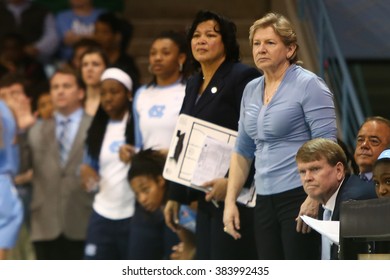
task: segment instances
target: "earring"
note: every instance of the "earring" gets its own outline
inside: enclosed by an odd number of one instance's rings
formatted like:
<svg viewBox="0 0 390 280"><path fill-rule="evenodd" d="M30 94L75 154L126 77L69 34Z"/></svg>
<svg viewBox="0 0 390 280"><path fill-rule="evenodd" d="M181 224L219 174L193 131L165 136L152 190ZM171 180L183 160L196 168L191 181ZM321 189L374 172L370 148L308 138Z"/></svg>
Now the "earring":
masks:
<svg viewBox="0 0 390 280"><path fill-rule="evenodd" d="M179 63L179 72L182 72L183 70L183 64L181 63Z"/></svg>
<svg viewBox="0 0 390 280"><path fill-rule="evenodd" d="M152 74L153 74L152 71L152 67L149 63L148 68L148 72Z"/></svg>

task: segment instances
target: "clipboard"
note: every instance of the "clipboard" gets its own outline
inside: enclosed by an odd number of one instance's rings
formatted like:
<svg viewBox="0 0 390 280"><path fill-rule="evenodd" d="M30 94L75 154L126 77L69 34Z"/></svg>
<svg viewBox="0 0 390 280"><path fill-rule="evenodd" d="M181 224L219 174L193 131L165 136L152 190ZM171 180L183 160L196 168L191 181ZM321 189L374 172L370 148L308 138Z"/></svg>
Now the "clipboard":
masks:
<svg viewBox="0 0 390 280"><path fill-rule="evenodd" d="M229 167L230 159L237 136L237 131L232 130L185 114L180 114L176 125L163 171L163 177L168 180L205 192L209 191L202 186L202 181L208 181L215 178L224 177L227 173ZM254 184L249 190L249 198L248 195L248 189L243 189L242 194L245 192L244 200L240 201L241 193L238 199L239 202L249 207L254 207L255 196ZM211 169L215 169L215 177L206 174L214 170Z"/></svg>

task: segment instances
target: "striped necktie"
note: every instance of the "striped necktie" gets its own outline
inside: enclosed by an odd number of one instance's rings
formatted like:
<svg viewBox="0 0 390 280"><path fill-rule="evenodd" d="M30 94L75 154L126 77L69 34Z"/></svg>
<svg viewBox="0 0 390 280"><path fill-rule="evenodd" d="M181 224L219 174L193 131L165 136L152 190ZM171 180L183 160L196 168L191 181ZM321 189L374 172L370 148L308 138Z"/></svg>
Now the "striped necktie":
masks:
<svg viewBox="0 0 390 280"><path fill-rule="evenodd" d="M64 166L66 161L67 161L68 156L71 146L71 142L69 138L69 131L68 131L71 120L70 119L66 119L59 122L60 129L58 130L60 131L59 135L58 140L60 151L60 155L61 165Z"/></svg>
<svg viewBox="0 0 390 280"><path fill-rule="evenodd" d="M324 260L330 260L330 254L332 241L323 235L322 236L322 244L321 253L322 251L321 259ZM331 220L332 211L328 209L324 208L323 219L323 221L327 221Z"/></svg>

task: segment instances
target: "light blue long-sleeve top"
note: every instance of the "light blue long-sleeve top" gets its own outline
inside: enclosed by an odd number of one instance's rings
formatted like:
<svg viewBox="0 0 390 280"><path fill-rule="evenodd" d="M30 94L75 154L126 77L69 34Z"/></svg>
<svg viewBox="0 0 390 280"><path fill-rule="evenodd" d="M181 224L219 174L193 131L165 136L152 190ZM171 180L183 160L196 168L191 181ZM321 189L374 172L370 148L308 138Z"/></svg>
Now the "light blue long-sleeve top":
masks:
<svg viewBox="0 0 390 280"><path fill-rule="evenodd" d="M242 99L238 135L235 147L235 152L249 159L255 158L255 164L256 170L255 177L256 193L262 195L276 194L296 188L302 185L300 179L295 160L296 153L303 143L311 139L321 137L336 140L337 131L335 109L332 94L322 79L311 72L297 65L293 64L288 68L282 81L273 97L268 105L263 105L264 85L264 76L256 79L247 84Z"/></svg>
<svg viewBox="0 0 390 280"><path fill-rule="evenodd" d="M12 177L16 174L18 167L18 161L16 157L19 154L15 151L19 148L14 142L17 131L17 125L12 112L4 102L0 100L0 120L1 124L0 135L1 139L0 148L0 249L10 249L14 247L18 236L18 232L23 218L23 209L17 193L13 183Z"/></svg>
<svg viewBox="0 0 390 280"><path fill-rule="evenodd" d="M4 102L0 100L0 120L2 123L2 136L1 134L3 146L0 149L0 174L5 174L13 176L17 174L18 168L18 154L18 146L14 144L17 129L16 122L13 115L11 111L8 107Z"/></svg>

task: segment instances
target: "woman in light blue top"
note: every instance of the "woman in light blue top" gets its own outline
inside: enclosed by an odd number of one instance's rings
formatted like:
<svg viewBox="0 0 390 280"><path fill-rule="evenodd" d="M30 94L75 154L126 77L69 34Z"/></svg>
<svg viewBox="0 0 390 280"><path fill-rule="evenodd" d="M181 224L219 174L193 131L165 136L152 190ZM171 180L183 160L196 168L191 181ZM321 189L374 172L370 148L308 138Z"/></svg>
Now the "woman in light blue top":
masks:
<svg viewBox="0 0 390 280"><path fill-rule="evenodd" d="M255 230L257 251L260 259L319 259L320 238L316 233L310 231L297 216L304 214L316 217L318 210L318 204L308 198L302 188L295 161L296 152L302 144L313 138L321 137L336 140L336 118L332 94L322 79L298 65L298 48L296 35L289 21L280 14L269 13L254 23L250 29L250 40L255 64L265 75L252 81L246 86L242 100L239 124L239 133L231 162L224 217L225 231L235 238L240 238L239 227L240 221L235 201L248 173L251 162L255 157L255 181L257 196L255 214Z"/></svg>
<svg viewBox="0 0 390 280"><path fill-rule="evenodd" d="M6 254L9 249L13 248L16 242L23 217L23 208L13 183L13 177L16 173L18 168L14 152L15 146L14 142L16 134L16 122L10 110L4 102L0 100L0 260L6 258Z"/></svg>

